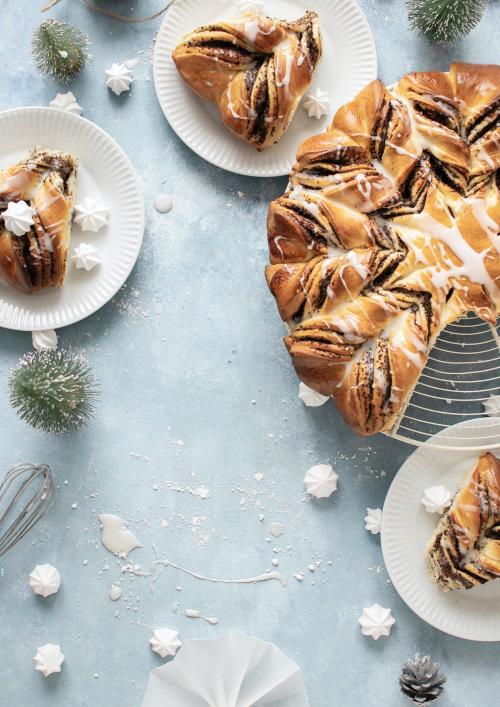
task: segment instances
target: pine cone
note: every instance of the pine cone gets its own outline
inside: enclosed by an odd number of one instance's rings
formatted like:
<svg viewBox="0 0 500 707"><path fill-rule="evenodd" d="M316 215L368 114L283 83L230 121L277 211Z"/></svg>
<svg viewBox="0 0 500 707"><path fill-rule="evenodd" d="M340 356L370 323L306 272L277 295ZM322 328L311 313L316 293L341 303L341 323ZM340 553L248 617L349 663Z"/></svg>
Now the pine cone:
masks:
<svg viewBox="0 0 500 707"><path fill-rule="evenodd" d="M414 703L421 704L427 704L439 698L444 689L443 686L447 679L440 671L440 664L432 662L430 656L422 656L416 654L414 661L408 660L404 663L400 680L401 691L411 699Z"/></svg>

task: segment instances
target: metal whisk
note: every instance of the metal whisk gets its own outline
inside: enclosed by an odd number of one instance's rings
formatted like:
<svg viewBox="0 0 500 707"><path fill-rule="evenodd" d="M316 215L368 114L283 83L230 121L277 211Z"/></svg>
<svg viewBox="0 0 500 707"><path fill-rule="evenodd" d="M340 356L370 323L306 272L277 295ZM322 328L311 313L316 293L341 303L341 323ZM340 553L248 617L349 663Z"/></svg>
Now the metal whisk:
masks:
<svg viewBox="0 0 500 707"><path fill-rule="evenodd" d="M36 465L29 463L21 463L14 466L6 475L0 486L0 557L10 550L14 545L22 539L41 518L54 501L54 483L49 465Z"/></svg>

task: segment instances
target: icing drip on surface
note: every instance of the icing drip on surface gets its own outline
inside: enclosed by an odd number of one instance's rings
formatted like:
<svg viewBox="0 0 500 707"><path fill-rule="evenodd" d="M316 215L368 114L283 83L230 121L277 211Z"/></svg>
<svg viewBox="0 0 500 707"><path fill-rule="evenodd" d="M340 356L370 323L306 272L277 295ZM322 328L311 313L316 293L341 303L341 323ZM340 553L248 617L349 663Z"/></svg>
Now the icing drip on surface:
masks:
<svg viewBox="0 0 500 707"><path fill-rule="evenodd" d="M98 518L101 525L101 542L109 551L117 555L125 556L134 549L142 547L142 545L131 531L125 528L126 522L118 516L113 514L100 514Z"/></svg>
<svg viewBox="0 0 500 707"><path fill-rule="evenodd" d="M154 208L160 213L165 213L169 212L172 208L173 204L171 197L164 193L158 193L154 200Z"/></svg>
<svg viewBox="0 0 500 707"><path fill-rule="evenodd" d="M207 617L203 616L201 610L190 609L186 609L184 614L187 618L200 619L211 625L217 625L219 620L215 617Z"/></svg>
<svg viewBox="0 0 500 707"><path fill-rule="evenodd" d="M153 569L158 566L165 568L170 567L202 581L206 581L214 583L231 584L250 584L273 580L276 580L280 582L282 586L285 586L282 576L280 572L274 571L248 578L236 579L226 579L209 577L194 571L187 569L168 560L157 559L153 561L152 566ZM156 581L159 575L153 578L153 581Z"/></svg>

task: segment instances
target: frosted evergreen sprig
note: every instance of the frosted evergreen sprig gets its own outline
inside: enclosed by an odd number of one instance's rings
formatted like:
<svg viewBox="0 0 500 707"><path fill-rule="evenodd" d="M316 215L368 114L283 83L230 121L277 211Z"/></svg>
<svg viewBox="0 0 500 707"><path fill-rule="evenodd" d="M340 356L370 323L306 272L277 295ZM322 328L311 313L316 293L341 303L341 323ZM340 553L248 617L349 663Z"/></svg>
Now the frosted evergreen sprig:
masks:
<svg viewBox="0 0 500 707"><path fill-rule="evenodd" d="M64 22L53 19L42 21L35 29L32 38L32 53L37 67L42 74L51 76L61 83L69 83L84 67L88 58L89 37L78 29Z"/></svg>
<svg viewBox="0 0 500 707"><path fill-rule="evenodd" d="M418 30L427 37L432 44L443 44L454 43L466 35L480 22L485 6L485 0L406 0L411 28Z"/></svg>
<svg viewBox="0 0 500 707"><path fill-rule="evenodd" d="M10 401L20 418L33 427L42 431L59 434L79 429L93 416L95 402L97 395L97 385L92 371L82 358L68 354L61 350L42 350L41 352L25 354L11 373L9 380Z"/></svg>
<svg viewBox="0 0 500 707"><path fill-rule="evenodd" d="M82 0L82 2L87 8L93 12L102 14L111 18L125 22L134 24L146 22L155 19L167 10L173 0L168 0L167 4L158 11L157 11L152 14L145 17L139 18L127 16L106 8L98 6L89 0ZM60 2L60 0L48 0L50 1L41 8L42 12L45 12L52 8Z"/></svg>

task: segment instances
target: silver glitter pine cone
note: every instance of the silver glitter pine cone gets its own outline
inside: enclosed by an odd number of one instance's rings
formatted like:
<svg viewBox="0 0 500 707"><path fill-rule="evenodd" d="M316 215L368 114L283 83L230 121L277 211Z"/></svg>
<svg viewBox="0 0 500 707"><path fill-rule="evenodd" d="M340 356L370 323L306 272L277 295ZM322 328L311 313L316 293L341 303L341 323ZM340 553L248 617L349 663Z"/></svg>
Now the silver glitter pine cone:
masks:
<svg viewBox="0 0 500 707"><path fill-rule="evenodd" d="M415 703L424 705L434 701L440 697L444 689L444 684L447 679L440 671L440 667L439 663L434 663L429 656L421 656L417 654L414 660L407 660L403 665L400 681L401 691Z"/></svg>

